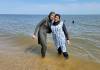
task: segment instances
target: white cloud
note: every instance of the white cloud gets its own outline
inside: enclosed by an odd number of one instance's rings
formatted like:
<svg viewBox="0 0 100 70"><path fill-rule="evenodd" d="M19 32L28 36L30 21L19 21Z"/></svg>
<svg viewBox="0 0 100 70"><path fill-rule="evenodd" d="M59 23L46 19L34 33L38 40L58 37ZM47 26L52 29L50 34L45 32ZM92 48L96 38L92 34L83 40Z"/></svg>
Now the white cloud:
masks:
<svg viewBox="0 0 100 70"><path fill-rule="evenodd" d="M23 5L19 4L19 6L13 6L15 5L11 6L13 5L9 6L8 6L7 10L4 6L1 10L0 8L0 13L8 13L6 12L12 13L16 13L21 14L19 13L24 14L47 14L51 11L53 11L63 14L100 14L100 3L69 3L65 4L21 4Z"/></svg>
<svg viewBox="0 0 100 70"><path fill-rule="evenodd" d="M37 5L33 6L33 13L35 11L38 13L44 13L44 14L53 10L62 14L96 14L100 14L100 4L98 3L71 3L69 4L54 4L50 5L52 4L46 5ZM32 7L30 8L31 10L32 8ZM34 8L35 8L35 9L34 10ZM99 13L97 13L97 12L98 12Z"/></svg>

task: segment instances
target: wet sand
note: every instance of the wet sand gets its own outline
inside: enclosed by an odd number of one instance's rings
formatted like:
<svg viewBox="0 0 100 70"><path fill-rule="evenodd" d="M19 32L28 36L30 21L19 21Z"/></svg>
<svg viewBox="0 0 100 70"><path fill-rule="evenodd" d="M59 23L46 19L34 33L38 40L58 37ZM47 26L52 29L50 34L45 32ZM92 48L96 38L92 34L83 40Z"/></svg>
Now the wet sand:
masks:
<svg viewBox="0 0 100 70"><path fill-rule="evenodd" d="M17 37L9 35L6 34L6 37L3 33L3 35L0 35L0 70L100 70L100 63L98 63L94 61L87 59L83 59L85 58L74 56L70 51L69 54L69 59L65 60L62 55L60 56L57 55L57 52L52 43L53 42L48 42L48 46L47 53L45 58L41 58L40 50L40 46L38 45L36 40L32 40L30 36L29 37L21 35ZM74 47L69 48L71 49Z"/></svg>

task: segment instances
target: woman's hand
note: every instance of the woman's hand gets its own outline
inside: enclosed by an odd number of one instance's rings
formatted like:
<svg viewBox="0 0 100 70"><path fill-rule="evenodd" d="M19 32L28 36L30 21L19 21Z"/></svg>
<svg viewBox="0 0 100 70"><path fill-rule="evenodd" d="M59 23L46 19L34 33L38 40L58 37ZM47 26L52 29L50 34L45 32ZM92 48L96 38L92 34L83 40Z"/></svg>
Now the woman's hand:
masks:
<svg viewBox="0 0 100 70"><path fill-rule="evenodd" d="M69 40L67 40L68 45L70 46L71 44Z"/></svg>
<svg viewBox="0 0 100 70"><path fill-rule="evenodd" d="M33 34L32 38L35 39L36 39L36 36Z"/></svg>

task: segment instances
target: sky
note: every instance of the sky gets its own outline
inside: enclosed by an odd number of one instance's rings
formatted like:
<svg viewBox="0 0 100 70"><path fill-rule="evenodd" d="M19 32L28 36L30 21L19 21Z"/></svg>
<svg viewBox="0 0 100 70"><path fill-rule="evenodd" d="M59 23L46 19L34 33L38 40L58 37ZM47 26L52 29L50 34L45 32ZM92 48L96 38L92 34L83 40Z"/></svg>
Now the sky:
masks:
<svg viewBox="0 0 100 70"><path fill-rule="evenodd" d="M100 0L0 0L0 14L47 14L51 11L54 11L61 14L100 14Z"/></svg>

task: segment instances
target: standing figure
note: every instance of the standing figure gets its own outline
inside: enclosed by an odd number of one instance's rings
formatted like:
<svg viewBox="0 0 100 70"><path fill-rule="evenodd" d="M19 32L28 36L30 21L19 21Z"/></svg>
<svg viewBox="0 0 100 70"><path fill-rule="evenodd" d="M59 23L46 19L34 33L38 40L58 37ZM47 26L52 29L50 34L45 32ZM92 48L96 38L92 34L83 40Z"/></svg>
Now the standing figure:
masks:
<svg viewBox="0 0 100 70"><path fill-rule="evenodd" d="M59 53L61 55L62 52L64 56L66 58L68 58L68 53L66 47L67 49L66 44L66 39L69 45L70 44L67 30L65 24L64 25L63 21L60 20L60 16L61 15L57 14L56 13L54 22L51 26L52 34L55 45L58 51L58 55Z"/></svg>
<svg viewBox="0 0 100 70"><path fill-rule="evenodd" d="M38 34L38 44L42 45L41 46L41 53L42 57L45 57L47 46L47 40L46 42L47 37L47 33L51 33L51 27L50 29L51 25L50 23L53 23L54 15L55 17L55 12L50 12L50 14L45 18L41 21L40 22L37 26L36 25L35 31L33 35L33 39L36 38L36 34Z"/></svg>

